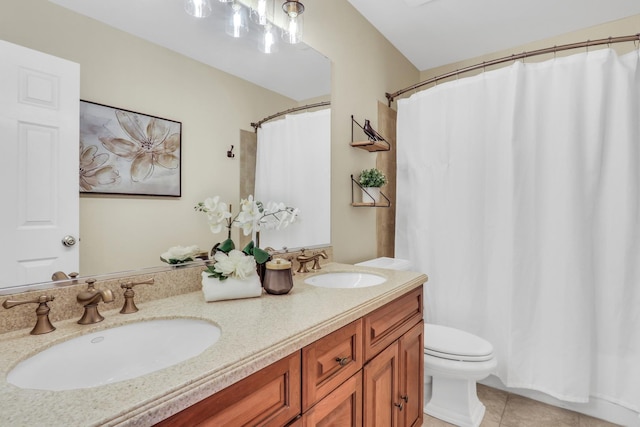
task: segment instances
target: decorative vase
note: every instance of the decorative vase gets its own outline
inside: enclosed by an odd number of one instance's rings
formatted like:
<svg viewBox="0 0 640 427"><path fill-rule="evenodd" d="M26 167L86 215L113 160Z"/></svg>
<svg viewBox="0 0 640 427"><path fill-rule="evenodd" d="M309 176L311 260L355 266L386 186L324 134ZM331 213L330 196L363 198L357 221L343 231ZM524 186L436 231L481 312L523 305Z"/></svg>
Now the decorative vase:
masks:
<svg viewBox="0 0 640 427"><path fill-rule="evenodd" d="M380 188L378 187L366 187L362 188L362 202L365 203L378 203L380 198Z"/></svg>
<svg viewBox="0 0 640 427"><path fill-rule="evenodd" d="M206 302L235 299L258 297L262 295L262 287L260 279L257 273L250 276L244 279L229 277L223 280L213 277L208 277L210 272L202 271L202 289Z"/></svg>

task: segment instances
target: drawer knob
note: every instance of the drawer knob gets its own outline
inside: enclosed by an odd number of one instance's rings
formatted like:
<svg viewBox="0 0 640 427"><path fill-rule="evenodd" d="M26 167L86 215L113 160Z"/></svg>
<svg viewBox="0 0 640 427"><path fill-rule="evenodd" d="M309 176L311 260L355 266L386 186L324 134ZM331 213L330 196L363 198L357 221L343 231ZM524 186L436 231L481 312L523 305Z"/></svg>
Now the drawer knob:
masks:
<svg viewBox="0 0 640 427"><path fill-rule="evenodd" d="M350 358L348 357L346 357L342 358L338 357L334 360L336 360L340 366L344 366L348 364L350 362Z"/></svg>

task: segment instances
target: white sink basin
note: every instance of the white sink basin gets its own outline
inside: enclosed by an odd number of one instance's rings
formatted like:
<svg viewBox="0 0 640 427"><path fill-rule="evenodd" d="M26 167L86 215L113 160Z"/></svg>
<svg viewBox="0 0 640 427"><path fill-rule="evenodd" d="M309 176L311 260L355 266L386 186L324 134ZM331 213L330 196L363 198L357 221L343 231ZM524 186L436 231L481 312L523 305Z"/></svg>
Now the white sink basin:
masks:
<svg viewBox="0 0 640 427"><path fill-rule="evenodd" d="M71 339L53 346L19 363L7 376L7 381L20 388L59 391L94 387L134 378L165 368L196 356L212 345L219 339L221 331L217 326L205 321L193 319L167 319L137 322L96 332Z"/></svg>
<svg viewBox="0 0 640 427"><path fill-rule="evenodd" d="M384 283L386 278L376 274L360 272L332 272L330 273L325 273L312 276L306 279L305 283L315 286L329 288L360 288L374 286Z"/></svg>

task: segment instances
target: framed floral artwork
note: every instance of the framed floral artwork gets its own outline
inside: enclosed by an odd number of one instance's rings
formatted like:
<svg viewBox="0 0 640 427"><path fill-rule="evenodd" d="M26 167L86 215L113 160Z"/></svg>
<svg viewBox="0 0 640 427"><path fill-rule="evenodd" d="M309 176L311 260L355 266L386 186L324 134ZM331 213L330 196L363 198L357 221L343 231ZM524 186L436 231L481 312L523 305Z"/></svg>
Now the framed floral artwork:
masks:
<svg viewBox="0 0 640 427"><path fill-rule="evenodd" d="M91 193L181 197L181 122L175 121L81 100L80 105L80 193Z"/></svg>

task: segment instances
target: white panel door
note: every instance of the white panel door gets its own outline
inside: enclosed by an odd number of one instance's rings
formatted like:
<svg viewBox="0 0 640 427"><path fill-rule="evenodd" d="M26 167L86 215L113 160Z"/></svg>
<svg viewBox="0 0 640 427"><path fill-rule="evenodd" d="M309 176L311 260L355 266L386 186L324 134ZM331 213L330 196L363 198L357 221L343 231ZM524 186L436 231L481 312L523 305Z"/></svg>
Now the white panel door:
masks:
<svg viewBox="0 0 640 427"><path fill-rule="evenodd" d="M49 281L54 271L79 271L79 86L80 68L78 64L0 40L0 180L0 272L0 288L13 285ZM75 245L65 246L62 239L71 235L76 241Z"/></svg>

